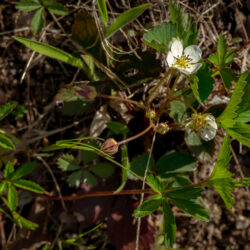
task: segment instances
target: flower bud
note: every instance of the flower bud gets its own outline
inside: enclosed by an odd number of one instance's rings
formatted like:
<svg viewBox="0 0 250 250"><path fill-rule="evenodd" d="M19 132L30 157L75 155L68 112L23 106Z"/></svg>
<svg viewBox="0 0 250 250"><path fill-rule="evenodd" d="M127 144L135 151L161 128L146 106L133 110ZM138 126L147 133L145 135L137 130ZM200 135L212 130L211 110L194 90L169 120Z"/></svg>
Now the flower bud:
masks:
<svg viewBox="0 0 250 250"><path fill-rule="evenodd" d="M156 116L156 112L153 110L152 109L148 110L145 114L145 118L146 117L149 119L154 119Z"/></svg>
<svg viewBox="0 0 250 250"><path fill-rule="evenodd" d="M164 122L160 123L159 124L157 127L156 132L163 135L167 133L170 129L167 123L166 122L162 123Z"/></svg>
<svg viewBox="0 0 250 250"><path fill-rule="evenodd" d="M101 152L102 151L107 154L112 155L116 154L118 152L119 146L117 142L112 138L108 138L101 146L100 150L101 148Z"/></svg>

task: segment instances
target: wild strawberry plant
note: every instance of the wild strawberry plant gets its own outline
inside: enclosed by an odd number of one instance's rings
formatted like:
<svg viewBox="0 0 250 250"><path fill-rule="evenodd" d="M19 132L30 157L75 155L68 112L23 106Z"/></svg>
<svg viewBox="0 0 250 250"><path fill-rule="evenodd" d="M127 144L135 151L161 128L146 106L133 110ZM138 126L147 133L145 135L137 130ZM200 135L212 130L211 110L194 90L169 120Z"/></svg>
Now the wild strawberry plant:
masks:
<svg viewBox="0 0 250 250"><path fill-rule="evenodd" d="M88 196L130 194L150 194L149 198L140 203L134 211L133 216L139 218L153 213L162 207L165 245L168 249L175 243L176 225L172 206L178 207L181 211L203 221L209 221L209 214L213 211L208 211L201 201L205 187L211 187L217 190L229 210L234 204L233 192L236 187L249 186L250 178L236 180L228 169L231 158L231 140L236 140L250 148L250 106L249 71L237 76L231 66L236 53L234 49L228 50L226 38L220 34L216 52L207 58L197 44L197 26L178 4L172 1L168 2L171 20L163 23L135 36L147 45L148 51L144 52L139 49L134 55L126 54L122 47L118 49L112 39L114 34L151 7L148 3L126 10L111 23L105 1L98 0L96 4L102 24L84 11L77 14L73 25L71 42L76 52L72 54L47 44L15 36L14 39L39 53L75 66L82 70L88 80L88 84L69 85L59 90L55 97L55 103L61 103L64 114L75 115L86 114L102 100L110 100L101 107L106 111L97 110L99 115L105 113L108 118L99 120L99 134L92 133L89 137L60 140L42 150L42 152L53 152L59 150L74 150L82 154L81 160L75 158L74 154L66 153L59 157L57 163L59 168L69 174L67 180L70 186L79 187L82 182L94 186L98 185L98 178L108 178L115 174L114 166L121 167L121 185L115 190L77 196L67 197L68 200L80 199ZM5 168L5 173L1 180L0 188L1 198L12 213L12 216L2 209L0 211L19 225L24 226L27 221L23 218L16 222L17 194L16 187L49 197L41 186L21 178L33 170L34 163L22 166L15 171L10 161ZM224 137L216 162L209 177L194 183L189 179L189 173L196 170L197 164L203 157L210 161L214 153L214 144L219 142ZM213 92L215 79L221 82L226 95L232 95L227 105L213 105L207 107L209 97L214 96ZM42 11L43 15L45 9L57 14L46 1L21 0L16 7L25 11ZM10 137L0 130L0 146L14 150ZM129 179L147 184L140 189L134 190L123 189ZM164 59L164 68L162 76L159 60L153 55L157 50ZM178 151L175 136L179 143L185 141L187 152ZM13 103L0 108L3 116L12 110ZM115 113L111 118L108 114L107 108L112 108ZM40 28L32 26L35 33L39 33L42 24L38 24ZM138 148L140 152L143 147L145 152L136 156L137 152L132 151ZM50 2L59 8L65 10L53 1ZM34 225L28 222L28 228L33 229ZM31 8L28 1L34 3ZM131 122L136 119L136 126ZM91 124L97 125L98 120ZM145 143L142 147L142 137ZM6 192L7 198L3 197ZM133 74L135 68L137 73ZM64 199L59 197L53 199Z"/></svg>

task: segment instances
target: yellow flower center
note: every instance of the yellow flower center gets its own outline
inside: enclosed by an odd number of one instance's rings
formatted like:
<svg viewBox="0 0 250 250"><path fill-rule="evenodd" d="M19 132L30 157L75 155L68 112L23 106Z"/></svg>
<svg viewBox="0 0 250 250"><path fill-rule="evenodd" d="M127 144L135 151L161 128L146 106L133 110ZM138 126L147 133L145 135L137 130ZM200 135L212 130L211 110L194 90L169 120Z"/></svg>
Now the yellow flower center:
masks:
<svg viewBox="0 0 250 250"><path fill-rule="evenodd" d="M183 56L176 58L175 59L175 66L179 68L185 69L189 67L190 64L191 63L189 62L193 60L188 56L184 56L183 54Z"/></svg>

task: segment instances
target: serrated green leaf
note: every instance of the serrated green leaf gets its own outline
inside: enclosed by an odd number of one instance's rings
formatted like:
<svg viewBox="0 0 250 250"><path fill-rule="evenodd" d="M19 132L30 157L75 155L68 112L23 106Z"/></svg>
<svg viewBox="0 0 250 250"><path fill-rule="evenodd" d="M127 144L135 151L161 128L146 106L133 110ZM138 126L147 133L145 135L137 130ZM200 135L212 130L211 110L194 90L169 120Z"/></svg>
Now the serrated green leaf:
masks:
<svg viewBox="0 0 250 250"><path fill-rule="evenodd" d="M32 181L21 179L17 180L15 180L11 182L14 186L27 190L37 193L41 193L41 194L45 192L45 191L41 186L37 184Z"/></svg>
<svg viewBox="0 0 250 250"><path fill-rule="evenodd" d="M22 178L24 176L25 176L30 173L35 169L37 162L33 161L34 162L29 162L24 164L15 171L8 176L8 179L12 180L16 180Z"/></svg>
<svg viewBox="0 0 250 250"><path fill-rule="evenodd" d="M147 182L147 183L151 188L154 191L160 193L162 193L164 189L164 187L159 178L152 176L154 175L148 174L146 178Z"/></svg>
<svg viewBox="0 0 250 250"><path fill-rule="evenodd" d="M168 51L170 44L173 38L177 37L176 30L176 25L171 22L165 22L151 29L145 34L144 35L142 41L147 45L151 47L164 53Z"/></svg>
<svg viewBox="0 0 250 250"><path fill-rule="evenodd" d="M147 154L143 154L138 156L134 158L133 158L130 164L130 170L134 172L138 175L142 177L144 176L145 171L148 160L148 156ZM152 169L153 165L153 159L151 157L150 161L148 170ZM129 175L131 175L130 172Z"/></svg>
<svg viewBox="0 0 250 250"><path fill-rule="evenodd" d="M104 24L107 24L108 22L108 14L107 10L106 1L104 0L97 0L97 3L99 11L101 15L101 18Z"/></svg>
<svg viewBox="0 0 250 250"><path fill-rule="evenodd" d="M174 241L175 243L176 231L176 225L174 215L171 208L168 203L164 200L162 200L163 204L163 214L164 232L164 237L165 245L168 249L169 248L173 247Z"/></svg>
<svg viewBox="0 0 250 250"><path fill-rule="evenodd" d="M14 150L15 148L15 146L11 140L6 136L2 134L0 134L0 147L11 150Z"/></svg>
<svg viewBox="0 0 250 250"><path fill-rule="evenodd" d="M225 56L225 58L224 65L226 66L232 63L234 59L235 55L236 49L232 49L228 51L227 52Z"/></svg>
<svg viewBox="0 0 250 250"><path fill-rule="evenodd" d="M212 92L214 83L214 79L212 77L212 71L207 63L204 63L201 69L196 74L199 80L198 83L198 90L200 99L203 104L205 101Z"/></svg>
<svg viewBox="0 0 250 250"><path fill-rule="evenodd" d="M166 196L168 199L168 197L173 199L178 198L176 199L181 199L194 200L201 196L201 194L203 190L200 188L187 188L183 189L180 189L169 191L166 192Z"/></svg>
<svg viewBox="0 0 250 250"><path fill-rule="evenodd" d="M114 172L115 169L114 168L111 164L106 162L101 162L103 163L98 163L95 165L88 168L89 170L99 177L103 178L107 178L111 176Z"/></svg>
<svg viewBox="0 0 250 250"><path fill-rule="evenodd" d="M219 65L219 61L218 54L216 53L212 54L208 57L208 60L212 63L217 66Z"/></svg>
<svg viewBox="0 0 250 250"><path fill-rule="evenodd" d="M69 154L66 154L62 156L58 159L57 163L59 168L64 171L72 171L80 168L80 166L76 160L75 160L74 156Z"/></svg>
<svg viewBox="0 0 250 250"><path fill-rule="evenodd" d="M57 15L64 15L68 14L68 9L62 4L58 3L55 1L47 0L43 0L43 4L48 10Z"/></svg>
<svg viewBox="0 0 250 250"><path fill-rule="evenodd" d="M239 122L235 122L233 126L229 128L226 128L226 130L230 136L237 140L243 144L249 147L250 147L250 124L247 124Z"/></svg>
<svg viewBox="0 0 250 250"><path fill-rule="evenodd" d="M241 81L246 82L246 84L243 92L244 92L242 99L239 105L239 109L237 111L238 116L235 120L239 122L250 122L250 84L250 70L248 70L241 75L238 81L241 82Z"/></svg>
<svg viewBox="0 0 250 250"><path fill-rule="evenodd" d="M10 114L16 106L18 104L15 102L10 102L4 105L0 105L0 121L4 119L8 114Z"/></svg>
<svg viewBox="0 0 250 250"><path fill-rule="evenodd" d="M231 210L234 201L233 198L234 180L232 177L232 173L227 170L229 163L231 159L230 143L230 139L229 136L226 136L221 147L219 155L216 162L215 166L207 183L210 186L214 187L220 195L225 203L226 207Z"/></svg>
<svg viewBox="0 0 250 250"><path fill-rule="evenodd" d="M34 11L41 7L41 2L40 4L39 0L22 0L16 3L16 7L18 10L30 12Z"/></svg>
<svg viewBox="0 0 250 250"><path fill-rule="evenodd" d="M156 167L160 174L173 173L179 173L189 171L193 171L196 167L196 162L195 158L190 155L186 153L178 152L170 152L165 154L160 157L156 164Z"/></svg>
<svg viewBox="0 0 250 250"><path fill-rule="evenodd" d="M14 222L21 228L25 228L30 230L34 230L39 227L39 225L29 220L28 220L20 215L16 212L14 211L12 214Z"/></svg>
<svg viewBox="0 0 250 250"><path fill-rule="evenodd" d="M32 19L31 27L34 34L38 35L42 30L44 26L45 22L45 16L44 18L45 12L45 11L44 7L42 7L38 9L35 13Z"/></svg>
<svg viewBox="0 0 250 250"><path fill-rule="evenodd" d="M233 127L234 123L235 123L234 119L238 116L237 111L239 110L242 99L244 94L244 90L246 85L246 82L244 77L239 77L241 78L237 81L236 86L230 100L223 113L217 118L217 122L220 122L223 128L226 128Z"/></svg>
<svg viewBox="0 0 250 250"><path fill-rule="evenodd" d="M156 210L158 209L158 208L161 204L162 200L162 196L159 194L158 194L151 197L134 210L133 216L137 218L139 217L143 217L152 213Z"/></svg>
<svg viewBox="0 0 250 250"><path fill-rule="evenodd" d="M226 91L229 92L232 85L233 80L234 81L238 81L237 80L236 74L231 70L233 69L227 68L223 68L219 71L220 73L220 75L224 84Z"/></svg>
<svg viewBox="0 0 250 250"><path fill-rule="evenodd" d="M57 59L70 64L77 67L83 68L83 63L80 58L75 57L68 53L55 47L39 42L27 39L26 38L14 37L14 39L23 44L29 48L39 53L52 58Z"/></svg>
<svg viewBox="0 0 250 250"><path fill-rule="evenodd" d="M225 54L226 56L227 45L225 37L222 35L220 35L219 38L217 46L217 50L219 65L220 65L224 64Z"/></svg>
<svg viewBox="0 0 250 250"><path fill-rule="evenodd" d="M2 194L5 190L7 186L7 181L1 181L0 186L0 195L2 195Z"/></svg>
<svg viewBox="0 0 250 250"><path fill-rule="evenodd" d="M245 177L247 178L242 178L242 180L236 183L235 182L235 187L250 187L250 177Z"/></svg>
<svg viewBox="0 0 250 250"><path fill-rule="evenodd" d="M145 11L150 5L151 4L147 3L130 9L124 12L119 16L115 19L115 20L106 30L104 35L107 38L111 36L117 31L127 24L131 22Z"/></svg>
<svg viewBox="0 0 250 250"><path fill-rule="evenodd" d="M14 172L14 164L11 162L9 160L5 167L4 172L4 178L8 179L10 175L10 174Z"/></svg>
<svg viewBox="0 0 250 250"><path fill-rule="evenodd" d="M122 134L123 135L128 133L129 131L129 129L127 125L117 122L112 121L108 121L107 123L106 121L106 124L109 130L110 129L112 133L112 135Z"/></svg>
<svg viewBox="0 0 250 250"><path fill-rule="evenodd" d="M194 202L190 200L181 199L177 199L169 198L172 204L176 206L185 213L189 214L199 219L199 220L206 221L206 222L209 221L209 216L206 210L202 207Z"/></svg>
<svg viewBox="0 0 250 250"><path fill-rule="evenodd" d="M11 211L15 211L18 204L18 196L17 191L13 185L9 183L8 186L8 202L9 208Z"/></svg>

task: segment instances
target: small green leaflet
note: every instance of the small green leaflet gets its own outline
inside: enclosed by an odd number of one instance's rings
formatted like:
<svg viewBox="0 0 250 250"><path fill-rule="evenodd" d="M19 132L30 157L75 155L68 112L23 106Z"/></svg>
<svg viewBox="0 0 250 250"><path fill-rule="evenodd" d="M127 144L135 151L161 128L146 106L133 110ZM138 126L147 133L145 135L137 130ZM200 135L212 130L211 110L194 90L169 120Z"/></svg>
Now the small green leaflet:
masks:
<svg viewBox="0 0 250 250"><path fill-rule="evenodd" d="M7 186L7 181L1 181L0 184L0 195L2 195L2 194L5 190Z"/></svg>
<svg viewBox="0 0 250 250"><path fill-rule="evenodd" d="M37 35L41 32L43 27L44 27L45 21L45 11L44 7L40 7L35 13L32 19L32 21L31 25L33 33Z"/></svg>
<svg viewBox="0 0 250 250"><path fill-rule="evenodd" d="M250 147L250 124L243 123L239 122L235 122L235 123L232 127L228 128L226 128L226 130L230 136L237 140L243 144L249 147Z"/></svg>
<svg viewBox="0 0 250 250"><path fill-rule="evenodd" d="M250 177L245 177L247 178L242 178L242 180L240 181L235 183L235 187L250 187Z"/></svg>
<svg viewBox="0 0 250 250"><path fill-rule="evenodd" d="M163 210L163 214L164 232L165 247L169 248L173 247L174 241L175 243L176 231L176 225L174 215L171 208L167 202L163 199L162 198Z"/></svg>
<svg viewBox="0 0 250 250"><path fill-rule="evenodd" d="M179 173L183 172L190 171L194 170L196 167L196 162L195 158L190 155L186 153L178 152L168 152L160 157L156 164L156 167L160 174L171 173Z"/></svg>
<svg viewBox="0 0 250 250"><path fill-rule="evenodd" d="M21 228L25 228L30 230L34 230L39 227L38 224L35 223L29 220L28 220L20 215L16 212L14 212L16 211L12 212L14 222Z"/></svg>
<svg viewBox="0 0 250 250"><path fill-rule="evenodd" d="M9 161L6 165L4 171L4 177L5 179L9 179L10 173L11 175L14 171L14 164L13 163Z"/></svg>
<svg viewBox="0 0 250 250"><path fill-rule="evenodd" d="M52 58L57 59L70 64L77 67L83 68L83 63L81 59L73 56L70 54L64 51L50 45L35 41L24 38L16 37L14 36L13 38L19 42L23 44L29 48L39 53Z"/></svg>
<svg viewBox="0 0 250 250"><path fill-rule="evenodd" d="M16 8L22 11L24 11L31 12L36 10L41 7L41 4L39 0L20 0L20 1L16 3Z"/></svg>
<svg viewBox="0 0 250 250"><path fill-rule="evenodd" d="M97 163L97 164L90 167L88 169L92 172L97 176L103 178L107 178L111 176L114 172L115 169L114 168L110 163L106 162L100 162L102 163Z"/></svg>
<svg viewBox="0 0 250 250"><path fill-rule="evenodd" d="M62 156L58 159L57 163L59 168L64 171L72 171L80 168L80 166L76 160L75 160L74 156L69 154L66 154Z"/></svg>
<svg viewBox="0 0 250 250"><path fill-rule="evenodd" d="M165 195L166 195L167 198L169 198L176 199L174 198L180 199L195 200L199 197L200 197L203 190L202 188L187 188L183 189L178 189L170 191L167 191Z"/></svg>
<svg viewBox="0 0 250 250"><path fill-rule="evenodd" d="M15 150L15 145L13 143L6 135L0 134L0 147L7 149L13 150L14 148Z"/></svg>
<svg viewBox="0 0 250 250"><path fill-rule="evenodd" d="M164 191L164 187L161 181L158 177L154 177L152 174L148 174L146 178L148 184L152 190L158 193L162 193Z"/></svg>
<svg viewBox="0 0 250 250"><path fill-rule="evenodd" d="M207 212L204 208L197 204L193 201L192 200L172 198L168 198L171 203L176 206L185 213L189 214L199 219L199 220L206 221L206 222L209 221L209 216Z"/></svg>
<svg viewBox="0 0 250 250"><path fill-rule="evenodd" d="M105 34L104 34L106 38L108 38L114 34L117 31L127 24L131 22L145 11L150 5L148 2L147 4L143 4L139 6L135 7L124 12L119 16L118 16L112 24L106 29Z"/></svg>
<svg viewBox="0 0 250 250"><path fill-rule="evenodd" d="M35 162L29 162L24 164L15 171L10 174L9 174L7 178L11 180L16 180L22 178L24 176L25 176L30 173L35 169L37 162L33 161Z"/></svg>
<svg viewBox="0 0 250 250"><path fill-rule="evenodd" d="M39 185L33 182L28 180L20 179L21 180L16 180L12 181L12 183L15 187L22 188L22 189L31 191L37 193L41 193L41 194L45 192L45 190Z"/></svg>
<svg viewBox="0 0 250 250"><path fill-rule="evenodd" d="M15 109L15 108L17 104L16 102L10 102L4 105L0 105L0 121L2 120Z"/></svg>
<svg viewBox="0 0 250 250"><path fill-rule="evenodd" d="M243 97L242 95L242 100L239 105L239 109L237 110L238 116L235 120L239 122L250 122L250 70L249 70L245 72L244 72L239 79L239 82L244 81L242 82L246 82L246 84L243 93L244 91Z"/></svg>
<svg viewBox="0 0 250 250"><path fill-rule="evenodd" d="M227 170L229 163L231 159L230 142L230 137L227 135L224 140L218 157L215 166L209 179L207 183L208 186L211 186L215 188L218 192L222 198L225 203L226 207L231 210L234 201L233 198L234 183L235 183L234 179L232 177L232 173Z"/></svg>
<svg viewBox="0 0 250 250"><path fill-rule="evenodd" d="M187 47L188 45L192 45L197 43L196 38L198 33L197 31L197 27L195 23L191 23L191 19L188 14L184 12L180 5L175 2L171 0L169 3L169 8L172 22L177 25L177 35L183 42L184 47Z"/></svg>
<svg viewBox="0 0 250 250"><path fill-rule="evenodd" d="M15 211L18 204L18 196L17 192L15 188L12 184L9 183L8 186L8 202L9 208L11 211Z"/></svg>
<svg viewBox="0 0 250 250"><path fill-rule="evenodd" d="M51 0L42 0L44 6L50 11L54 14L57 15L64 15L68 14L68 9L62 4L55 2L57 1Z"/></svg>
<svg viewBox="0 0 250 250"><path fill-rule="evenodd" d="M154 212L161 204L162 200L161 201L162 197L160 194L158 194L151 197L143 203L138 207L135 210L133 214L136 218L145 216L150 214Z"/></svg>

